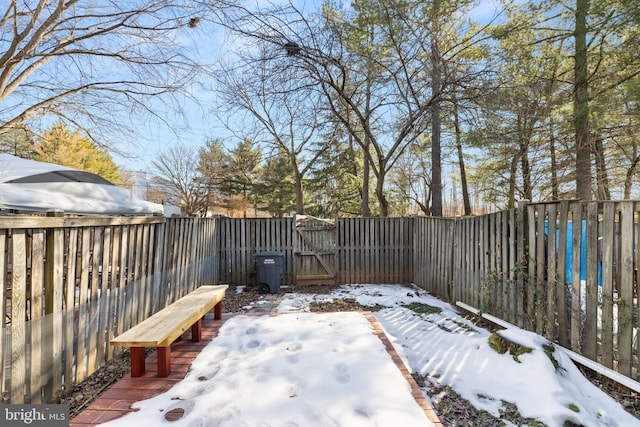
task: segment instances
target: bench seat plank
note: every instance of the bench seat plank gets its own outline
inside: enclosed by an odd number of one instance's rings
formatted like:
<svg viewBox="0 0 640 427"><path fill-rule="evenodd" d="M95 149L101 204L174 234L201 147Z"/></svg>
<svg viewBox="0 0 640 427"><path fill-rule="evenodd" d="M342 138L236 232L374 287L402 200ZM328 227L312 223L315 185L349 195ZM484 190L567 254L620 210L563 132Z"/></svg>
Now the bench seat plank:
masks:
<svg viewBox="0 0 640 427"><path fill-rule="evenodd" d="M215 319L221 319L222 303L228 285L206 285L200 287L161 310L110 341L111 345L131 347L131 377L141 376L145 372L144 361L144 347L156 347L158 352L158 376L167 377L171 371L171 364L170 345L188 329L192 329L192 340L200 341L202 317L213 308L215 312Z"/></svg>
<svg viewBox="0 0 640 427"><path fill-rule="evenodd" d="M200 287L168 306L111 340L112 345L131 347L154 347L170 345L174 341L223 299L228 285L206 285Z"/></svg>

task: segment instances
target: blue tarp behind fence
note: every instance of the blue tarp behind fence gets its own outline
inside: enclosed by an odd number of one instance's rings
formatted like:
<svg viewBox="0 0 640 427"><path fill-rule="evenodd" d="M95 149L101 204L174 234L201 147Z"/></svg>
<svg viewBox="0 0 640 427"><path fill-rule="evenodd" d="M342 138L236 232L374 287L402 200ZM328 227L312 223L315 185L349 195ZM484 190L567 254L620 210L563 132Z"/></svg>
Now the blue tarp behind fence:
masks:
<svg viewBox="0 0 640 427"><path fill-rule="evenodd" d="M572 282L573 250L572 244L573 246L572 231L573 233L572 221L568 221L567 225L566 254L566 283L570 286ZM581 257L578 261L580 264L580 277L581 281L586 281L586 254L587 250L586 243L586 229L587 225L585 220L583 220L581 230L581 252L580 250ZM602 283L601 272L601 263L598 259L598 284L600 287ZM556 228L556 252L559 248L558 247L560 235L560 230ZM548 221L545 221L544 225L545 229L545 236L548 236ZM545 248L545 252L548 253L547 248Z"/></svg>

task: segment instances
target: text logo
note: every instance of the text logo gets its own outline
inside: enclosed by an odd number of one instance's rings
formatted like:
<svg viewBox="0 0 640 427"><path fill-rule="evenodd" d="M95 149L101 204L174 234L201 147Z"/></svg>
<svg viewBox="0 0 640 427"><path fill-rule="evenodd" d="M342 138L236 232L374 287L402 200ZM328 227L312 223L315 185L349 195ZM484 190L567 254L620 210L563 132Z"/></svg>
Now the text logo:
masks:
<svg viewBox="0 0 640 427"><path fill-rule="evenodd" d="M58 427L69 427L69 409L68 405L0 405L0 424L4 427L25 426Z"/></svg>

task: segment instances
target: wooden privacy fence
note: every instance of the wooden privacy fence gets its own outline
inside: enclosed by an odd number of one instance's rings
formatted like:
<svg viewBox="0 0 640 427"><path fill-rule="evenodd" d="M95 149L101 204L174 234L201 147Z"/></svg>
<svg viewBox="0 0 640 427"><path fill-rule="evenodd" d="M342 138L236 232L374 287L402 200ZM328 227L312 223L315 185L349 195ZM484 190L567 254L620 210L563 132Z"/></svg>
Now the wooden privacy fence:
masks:
<svg viewBox="0 0 640 427"><path fill-rule="evenodd" d="M293 285L316 284L379 283L409 283L413 281L413 230L414 218L340 218L330 221L308 219L297 221L293 218L277 219L242 219L220 218L217 226L220 234L219 274L222 282L232 284L257 284L254 255L263 251L281 251L285 259L283 283Z"/></svg>
<svg viewBox="0 0 640 427"><path fill-rule="evenodd" d="M456 219L416 218L414 244L415 283L434 294L450 302L461 301L529 330L534 331L572 350L634 379L638 379L640 343L636 338L640 326L638 320L638 268L640 261L638 246L638 227L640 220L640 201L575 202L562 201L557 203L523 204L517 209L477 217Z"/></svg>
<svg viewBox="0 0 640 427"><path fill-rule="evenodd" d="M412 281L412 218L340 219L335 222L311 220L296 223L295 219L207 219L185 218L168 219L143 217L100 218L39 217L0 217L0 318L4 319L0 336L0 393L4 403L52 403L60 393L81 381L114 356L118 350L108 345L110 339L164 307L202 283L256 284L254 253L275 250L282 251L285 258L284 283L338 283L357 282L380 283L406 283Z"/></svg>
<svg viewBox="0 0 640 427"><path fill-rule="evenodd" d="M291 218L277 219L237 219L221 217L218 222L220 244L219 249L219 264L220 280L225 283L241 285L252 284L257 284L254 255L259 252L272 251L282 251L285 261L283 283L293 283L293 266L295 226L295 219Z"/></svg>
<svg viewBox="0 0 640 427"><path fill-rule="evenodd" d="M414 218L340 218L336 220L338 240L337 248L338 278L338 284L359 283L385 284L394 283L411 283L414 279L413 247L414 235Z"/></svg>
<svg viewBox="0 0 640 427"><path fill-rule="evenodd" d="M283 284L414 283L448 302L461 301L543 336L633 378L638 378L638 287L640 202L561 202L540 204L523 203L516 209L468 218L338 218L332 221L284 219L106 218L0 217L0 314L4 320L0 341L0 390L4 402L53 402L59 392L83 379L115 355L108 340L201 284L257 284L254 254L265 251L281 251L285 261Z"/></svg>
<svg viewBox="0 0 640 427"><path fill-rule="evenodd" d="M416 218L413 255L416 272L414 282L442 299L450 302L461 301L494 314L500 312L502 318L515 323L525 314L517 309L515 288L519 271L525 266L521 263L524 245L521 223L522 217L516 209L488 214L476 217L458 218Z"/></svg>
<svg viewBox="0 0 640 427"><path fill-rule="evenodd" d="M1 217L0 223L0 314L4 321L0 341L0 390L4 403L51 403L60 392L85 378L114 356L114 348L108 345L109 339L122 332L201 284L217 282L217 243L214 220L187 218L165 220L161 218L77 218L55 217Z"/></svg>

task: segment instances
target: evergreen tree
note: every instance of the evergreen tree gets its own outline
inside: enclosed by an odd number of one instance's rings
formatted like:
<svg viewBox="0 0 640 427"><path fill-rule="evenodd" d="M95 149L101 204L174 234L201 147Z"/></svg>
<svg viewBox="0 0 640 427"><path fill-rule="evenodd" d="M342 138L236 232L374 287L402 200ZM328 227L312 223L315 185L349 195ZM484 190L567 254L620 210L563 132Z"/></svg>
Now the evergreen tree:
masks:
<svg viewBox="0 0 640 427"><path fill-rule="evenodd" d="M27 159L34 159L36 155L34 148L34 133L24 124L19 124L13 128L2 133L0 133L0 153L4 153Z"/></svg>
<svg viewBox="0 0 640 427"><path fill-rule="evenodd" d="M274 217L280 218L295 212L296 208L295 179L292 173L288 157L286 153L279 151L277 154L267 159L260 170L259 177L259 182L256 186L256 191L257 205L259 209L267 211Z"/></svg>
<svg viewBox="0 0 640 427"><path fill-rule="evenodd" d="M365 160L359 146L354 144L350 138L346 138L347 143L341 143L340 132L336 132L328 137L329 147L318 160L307 184L306 210L311 215L322 218L331 218L337 216L361 216L363 187L361 179L363 166Z"/></svg>
<svg viewBox="0 0 640 427"><path fill-rule="evenodd" d="M40 161L54 163L94 173L115 184L122 184L118 168L109 154L105 149L98 147L78 131L72 131L63 123L57 122L36 139L34 150L36 154L35 159Z"/></svg>

